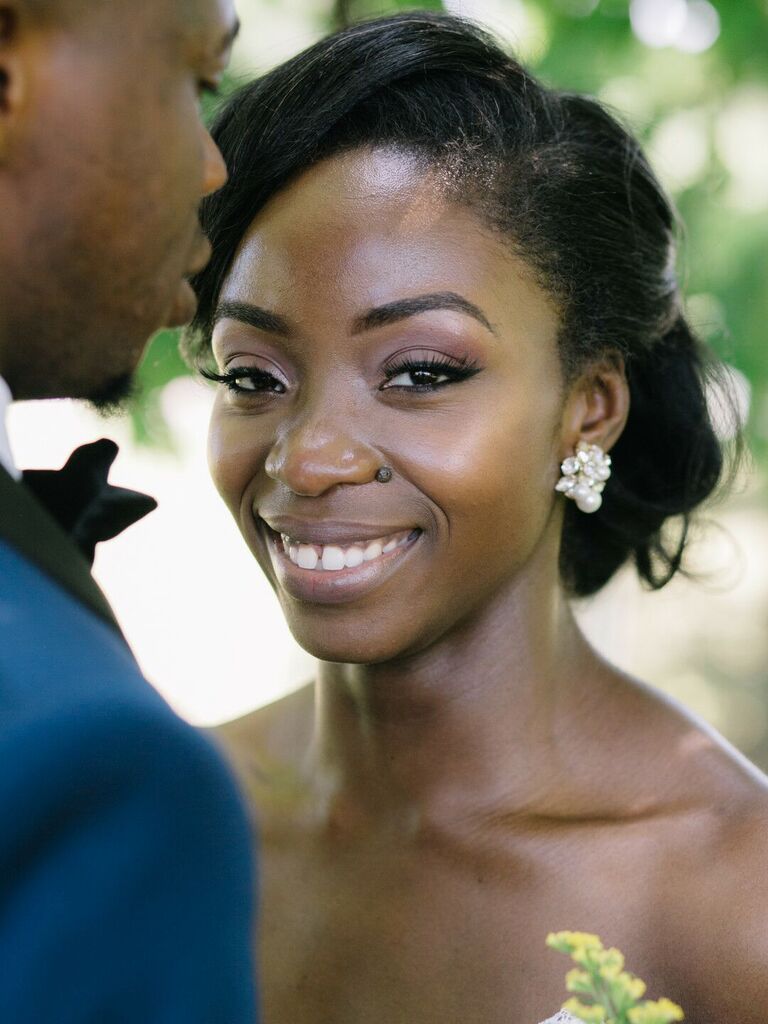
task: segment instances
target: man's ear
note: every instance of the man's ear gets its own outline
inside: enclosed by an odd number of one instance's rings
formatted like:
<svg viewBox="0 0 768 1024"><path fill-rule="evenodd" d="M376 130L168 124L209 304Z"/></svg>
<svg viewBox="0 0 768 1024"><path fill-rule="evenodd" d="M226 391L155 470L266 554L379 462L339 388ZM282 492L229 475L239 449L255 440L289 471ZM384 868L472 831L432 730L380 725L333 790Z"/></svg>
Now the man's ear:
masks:
<svg viewBox="0 0 768 1024"><path fill-rule="evenodd" d="M15 138L25 122L25 113L28 108L32 65L34 58L33 34L28 14L23 5L9 0L0 0L0 165L5 163Z"/></svg>
<svg viewBox="0 0 768 1024"><path fill-rule="evenodd" d="M623 358L614 355L589 365L571 386L563 414L561 434L562 457L572 454L579 441L598 445L606 452L612 448L622 433L628 417L630 405L630 397Z"/></svg>

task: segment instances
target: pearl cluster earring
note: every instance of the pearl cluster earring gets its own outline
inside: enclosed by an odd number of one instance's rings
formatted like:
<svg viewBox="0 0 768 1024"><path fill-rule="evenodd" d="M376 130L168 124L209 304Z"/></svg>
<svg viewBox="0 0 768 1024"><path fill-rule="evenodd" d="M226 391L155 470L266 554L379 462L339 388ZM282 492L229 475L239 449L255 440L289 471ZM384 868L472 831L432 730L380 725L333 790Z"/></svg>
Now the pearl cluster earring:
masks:
<svg viewBox="0 0 768 1024"><path fill-rule="evenodd" d="M602 503L602 492L611 474L611 458L599 446L580 441L576 448L575 454L565 459L561 466L562 475L555 489L576 502L577 506L582 512L589 513L597 512Z"/></svg>

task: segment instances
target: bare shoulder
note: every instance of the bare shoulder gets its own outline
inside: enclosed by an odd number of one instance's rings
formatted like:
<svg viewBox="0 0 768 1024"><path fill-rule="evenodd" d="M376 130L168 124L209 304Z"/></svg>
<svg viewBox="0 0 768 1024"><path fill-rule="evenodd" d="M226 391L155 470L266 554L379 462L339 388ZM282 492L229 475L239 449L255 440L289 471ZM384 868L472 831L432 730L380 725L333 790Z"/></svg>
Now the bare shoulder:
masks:
<svg viewBox="0 0 768 1024"><path fill-rule="evenodd" d="M768 1002L768 778L710 726L650 688L632 681L631 700L645 706L646 753L658 762L647 776L666 796L652 830L655 849L655 950L682 986L676 995L692 1024L738 1020L740 1024L764 1024Z"/></svg>
<svg viewBox="0 0 768 1024"><path fill-rule="evenodd" d="M312 684L308 684L283 698L237 719L222 724L211 730L212 736L227 757L244 787L247 796L261 813L266 812L273 796L299 789L304 758L309 746L312 726L314 697Z"/></svg>
<svg viewBox="0 0 768 1024"><path fill-rule="evenodd" d="M313 684L307 684L282 698L241 717L224 723L214 728L213 732L226 747L237 755L252 756L260 752L266 754L270 752L285 755L304 735L311 722L311 714L313 703Z"/></svg>
<svg viewBox="0 0 768 1024"><path fill-rule="evenodd" d="M718 807L691 838L700 842L698 849L682 853L680 870L670 870L666 887L664 954L667 963L674 964L682 986L679 998L691 1022L737 1021L741 1024L763 1024L768 1004L768 803L763 792L745 784L732 806Z"/></svg>
<svg viewBox="0 0 768 1024"><path fill-rule="evenodd" d="M627 675L605 664L598 690L599 707L593 710L593 717L600 722L600 741L612 766L612 783L631 794L633 802L649 812L654 809L662 816L701 814L715 821L730 821L734 815L750 817L761 809L768 810L768 778L713 727L656 688Z"/></svg>

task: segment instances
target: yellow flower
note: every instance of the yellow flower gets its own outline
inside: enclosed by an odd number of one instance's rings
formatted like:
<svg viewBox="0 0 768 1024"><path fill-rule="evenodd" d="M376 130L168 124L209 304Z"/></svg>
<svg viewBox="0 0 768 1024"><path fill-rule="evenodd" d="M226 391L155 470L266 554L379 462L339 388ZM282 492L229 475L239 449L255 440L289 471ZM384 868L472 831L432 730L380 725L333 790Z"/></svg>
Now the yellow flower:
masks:
<svg viewBox="0 0 768 1024"><path fill-rule="evenodd" d="M626 972L621 972L616 975L608 978L612 994L634 1001L642 997L646 990L646 984L641 980Z"/></svg>
<svg viewBox="0 0 768 1024"><path fill-rule="evenodd" d="M586 1024L604 1024L605 1020L605 1009L602 1005L596 1004L592 1006L587 1006L583 1004L576 998L571 998L563 1004L562 1009L571 1013Z"/></svg>
<svg viewBox="0 0 768 1024"><path fill-rule="evenodd" d="M598 936L590 933L571 931L561 931L556 933L550 933L547 937L546 942L549 947L563 953L570 954L579 949L603 949L603 945Z"/></svg>
<svg viewBox="0 0 768 1024"><path fill-rule="evenodd" d="M671 1024L676 1021L681 1021L685 1018L682 1008L665 997L657 1001L647 1001L642 1005L629 1010L628 1017L631 1024Z"/></svg>
<svg viewBox="0 0 768 1024"><path fill-rule="evenodd" d="M574 968L567 973L565 981L566 989L569 992L591 995L593 994L593 987L589 975L584 971Z"/></svg>
<svg viewBox="0 0 768 1024"><path fill-rule="evenodd" d="M566 990L593 999L603 998L613 1007L613 1015L606 1020L606 1010L602 1004L586 1005L574 996L562 1006L586 1024L616 1024L617 1018L630 1024L672 1024L685 1018L682 1009L667 998L637 1004L646 992L646 985L642 980L624 970L624 955L614 947L605 949L598 935L582 932L562 931L547 935L547 945L560 952L569 954L579 967L570 970L566 976Z"/></svg>
<svg viewBox="0 0 768 1024"><path fill-rule="evenodd" d="M617 977L624 967L624 955L617 949L612 947L611 949L596 951L595 958L600 968L600 973L603 978L610 978Z"/></svg>

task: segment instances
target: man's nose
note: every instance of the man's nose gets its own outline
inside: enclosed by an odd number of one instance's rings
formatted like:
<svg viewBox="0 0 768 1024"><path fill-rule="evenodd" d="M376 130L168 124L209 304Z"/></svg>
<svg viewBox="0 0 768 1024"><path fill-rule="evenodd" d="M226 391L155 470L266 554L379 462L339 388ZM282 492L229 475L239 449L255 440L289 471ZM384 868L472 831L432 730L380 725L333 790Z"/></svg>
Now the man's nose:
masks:
<svg viewBox="0 0 768 1024"><path fill-rule="evenodd" d="M317 497L339 484L363 484L372 482L383 461L372 446L331 420L320 421L305 419L299 423L292 424L274 444L265 462L265 469L268 475L284 484L292 492L299 495Z"/></svg>
<svg viewBox="0 0 768 1024"><path fill-rule="evenodd" d="M204 132L204 160L203 183L203 197L221 189L228 180L228 173L225 161L216 143L206 128Z"/></svg>

